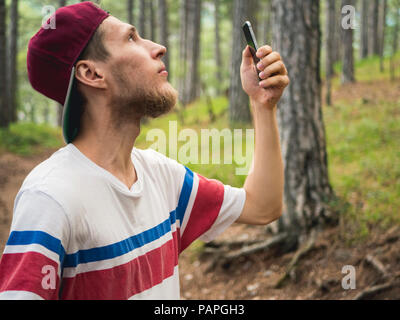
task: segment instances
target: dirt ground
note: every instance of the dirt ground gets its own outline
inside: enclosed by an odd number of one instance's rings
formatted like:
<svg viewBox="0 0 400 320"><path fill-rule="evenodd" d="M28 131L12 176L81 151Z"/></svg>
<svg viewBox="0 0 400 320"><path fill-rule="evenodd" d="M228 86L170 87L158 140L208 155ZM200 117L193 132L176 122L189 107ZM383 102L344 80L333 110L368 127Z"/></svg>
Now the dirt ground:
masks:
<svg viewBox="0 0 400 320"><path fill-rule="evenodd" d="M324 230L318 235L313 249L300 259L296 269L283 287L279 289L273 288L296 252L280 255L274 249L258 252L245 257L241 257L228 264L212 266L213 254L196 254L196 250L188 249L181 254L179 262L180 268L181 294L183 299L348 299L352 299L368 287L380 285L397 278L393 287L382 290L366 297L372 299L400 299L400 259L400 226L395 226L383 234L380 230L372 231L371 236L365 243L347 247L337 235L337 227ZM50 156L54 150L50 150L36 156L22 157L7 153L0 155L0 249L2 253L8 237L12 214L14 199L26 175L39 163ZM234 240L247 242L265 239L266 235L265 227L234 224L215 241L217 242ZM342 280L346 275L341 271L344 265L351 265L355 267L356 277L356 289L342 289ZM384 272L367 261L367 253L384 266Z"/></svg>
<svg viewBox="0 0 400 320"><path fill-rule="evenodd" d="M212 255L201 254L199 258L189 252L184 252L180 259L182 297L186 299L260 299L264 300L289 299L352 299L368 288L378 289L379 285L393 281L395 286L387 289L377 290L375 294L365 295L365 299L400 299L400 283L399 279L400 271L400 227L395 226L383 234L378 231L372 233L371 238L365 243L348 247L337 237L337 228L330 228L323 231L318 235L314 247L300 259L294 273L280 289L275 288L276 283L285 272L288 265L296 252L281 255L274 249L258 252L246 257L241 257L227 265L223 264L211 269L210 264L213 260ZM227 232L215 241L229 241L241 239L265 238L265 227L238 225L233 225ZM355 266L355 289L343 289L342 282L348 271L342 273L342 268L347 265ZM386 276L378 269L368 262L367 253L383 265Z"/></svg>

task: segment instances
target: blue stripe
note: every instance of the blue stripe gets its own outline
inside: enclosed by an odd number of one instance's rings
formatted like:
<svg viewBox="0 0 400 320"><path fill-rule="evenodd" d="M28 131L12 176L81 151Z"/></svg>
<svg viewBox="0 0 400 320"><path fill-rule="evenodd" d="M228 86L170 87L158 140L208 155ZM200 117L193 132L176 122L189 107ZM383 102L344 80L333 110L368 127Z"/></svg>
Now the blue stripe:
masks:
<svg viewBox="0 0 400 320"><path fill-rule="evenodd" d="M177 220L179 220L181 225L183 220L184 216L189 200L190 196L193 186L193 173L189 168L185 167L186 171L186 172L181 192L179 199L178 205L176 209Z"/></svg>
<svg viewBox="0 0 400 320"><path fill-rule="evenodd" d="M60 255L60 262L64 261L63 267L75 267L81 263L85 263L110 259L126 254L133 250L141 247L161 237L171 231L171 226L178 220L182 222L189 200L190 195L193 187L193 172L185 166L186 170L184 181L180 195L177 208L171 212L169 218L158 225L141 233L116 243L110 245L83 250L80 250L72 254L66 254L60 240L51 236L45 232L39 231L13 231L6 245L25 245L33 243L39 244Z"/></svg>
<svg viewBox="0 0 400 320"><path fill-rule="evenodd" d="M65 255L65 251L62 245L60 240L43 231L12 231L6 245L21 245L38 244L59 255L61 264Z"/></svg>
<svg viewBox="0 0 400 320"><path fill-rule="evenodd" d="M116 243L110 245L83 250L80 250L75 253L66 255L65 260L64 267L75 267L79 264L110 259L126 254L133 250L141 247L161 237L171 231L171 226L176 220L176 213L175 210L170 213L170 217L163 222L156 226L141 233Z"/></svg>

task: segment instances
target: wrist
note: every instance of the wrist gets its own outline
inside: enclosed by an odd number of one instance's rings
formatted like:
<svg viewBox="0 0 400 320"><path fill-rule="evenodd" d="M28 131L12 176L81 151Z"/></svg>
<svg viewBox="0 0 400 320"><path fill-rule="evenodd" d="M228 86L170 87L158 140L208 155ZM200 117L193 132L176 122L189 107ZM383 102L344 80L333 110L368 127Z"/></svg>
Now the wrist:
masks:
<svg viewBox="0 0 400 320"><path fill-rule="evenodd" d="M259 117L263 117L267 116L268 117L272 116L275 117L277 109L277 105L267 106L264 104L263 104L256 102L250 100L250 104L253 115L255 118Z"/></svg>
<svg viewBox="0 0 400 320"><path fill-rule="evenodd" d="M273 113L276 111L277 107L277 105L275 104L270 104L262 103L250 98L250 105L254 112L266 112Z"/></svg>

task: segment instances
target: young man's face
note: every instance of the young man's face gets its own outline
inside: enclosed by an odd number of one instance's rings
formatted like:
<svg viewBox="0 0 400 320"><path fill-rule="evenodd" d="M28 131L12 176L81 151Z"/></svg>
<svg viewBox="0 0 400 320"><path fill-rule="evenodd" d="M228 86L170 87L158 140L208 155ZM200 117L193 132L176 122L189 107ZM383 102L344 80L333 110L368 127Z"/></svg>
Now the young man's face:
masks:
<svg viewBox="0 0 400 320"><path fill-rule="evenodd" d="M105 66L106 79L111 97L113 110L112 112L114 119L118 124L124 121L132 120L132 117L157 117L171 110L175 104L177 99L177 92L168 81L164 63L160 60L166 52L166 48L149 40L143 39L139 36L135 28L129 24L124 23L114 17L111 16L103 21L102 25L104 45L110 54Z"/></svg>

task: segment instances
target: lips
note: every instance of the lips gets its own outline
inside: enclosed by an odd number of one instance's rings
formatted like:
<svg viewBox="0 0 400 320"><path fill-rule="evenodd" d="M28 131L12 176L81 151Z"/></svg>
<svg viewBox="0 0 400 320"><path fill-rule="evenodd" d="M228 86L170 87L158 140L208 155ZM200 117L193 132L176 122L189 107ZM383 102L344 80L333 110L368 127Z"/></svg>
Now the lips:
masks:
<svg viewBox="0 0 400 320"><path fill-rule="evenodd" d="M162 76L167 77L168 75L168 73L165 66L163 65L161 69L159 70L158 74Z"/></svg>
<svg viewBox="0 0 400 320"><path fill-rule="evenodd" d="M157 72L160 73L164 71L166 71L166 67L164 66Z"/></svg>

